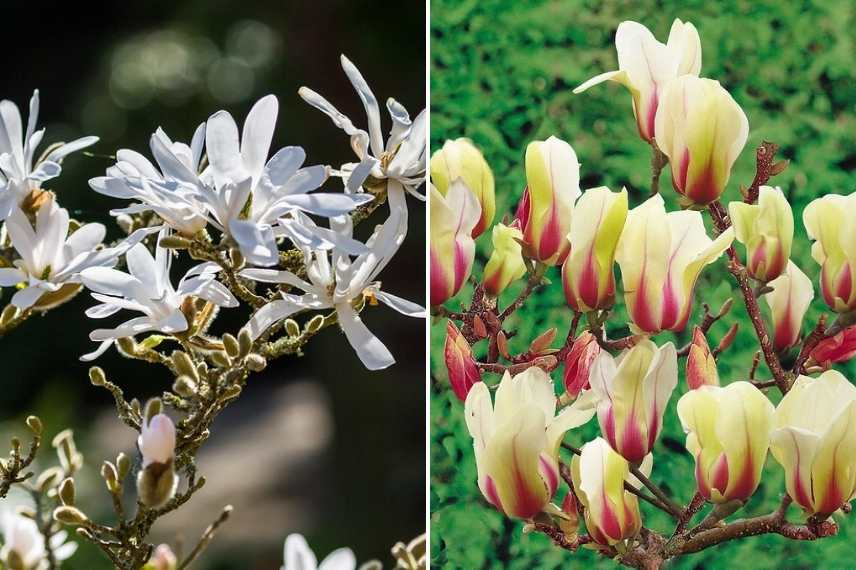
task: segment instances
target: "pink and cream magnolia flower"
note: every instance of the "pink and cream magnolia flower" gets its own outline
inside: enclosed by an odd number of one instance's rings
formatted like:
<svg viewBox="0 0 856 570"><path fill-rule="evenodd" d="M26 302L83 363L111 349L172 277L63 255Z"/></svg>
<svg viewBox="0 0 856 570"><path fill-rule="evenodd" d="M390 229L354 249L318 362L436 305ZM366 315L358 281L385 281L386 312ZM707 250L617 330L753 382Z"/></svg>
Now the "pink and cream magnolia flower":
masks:
<svg viewBox="0 0 856 570"><path fill-rule="evenodd" d="M704 386L686 393L678 402L677 410L679 418L687 434L686 448L695 456L698 490L708 500L715 503L747 500L755 491L759 483L769 445L773 419L773 405L761 391L749 382L740 381L724 386Z"/></svg>
<svg viewBox="0 0 856 570"><path fill-rule="evenodd" d="M613 450L603 438L597 438L581 447L581 455L572 457L571 466L571 473L577 495L585 510L586 529L594 541L603 545L612 545L636 535L643 526L637 497L625 490L625 482L638 485L638 481L630 474L628 461ZM646 476L650 474L652 458L649 454L640 469Z"/></svg>
<svg viewBox="0 0 856 570"><path fill-rule="evenodd" d="M451 319L447 323L447 334L444 347L444 359L452 389L455 394L461 401L465 401L470 390L474 384L481 381L481 375L475 361L469 344Z"/></svg>
<svg viewBox="0 0 856 570"><path fill-rule="evenodd" d="M785 272L789 260L794 229L793 214L789 203L780 189L761 185L758 204L749 204L742 202L730 202L728 210L735 229L736 240L746 246L747 254L746 266L750 276L758 281L767 282L774 280Z"/></svg>
<svg viewBox="0 0 856 570"><path fill-rule="evenodd" d="M530 520L547 508L559 484L558 452L561 439L567 431L584 424L593 416L594 412L589 403L569 406L556 415L556 400L553 383L548 374L539 368L533 367L513 377L506 373L497 389L495 403L491 403L490 389L482 382L476 383L470 391L465 404L465 414L468 428L473 439L479 487L486 500L509 517Z"/></svg>
<svg viewBox="0 0 856 570"><path fill-rule="evenodd" d="M829 367L832 363L845 362L856 356L856 325L852 325L843 329L833 336L824 339L819 342L810 354L812 360L825 367Z"/></svg>
<svg viewBox="0 0 856 570"><path fill-rule="evenodd" d="M608 80L615 81L625 86L632 96L634 113L641 138L651 143L655 135L655 118L664 88L670 80L686 74L698 76L701 65L701 48L698 33L693 24L675 18L666 44L660 43L644 25L631 21L624 21L618 26L615 42L620 70L603 73L590 79L574 89L574 93L580 93L595 85Z"/></svg>
<svg viewBox="0 0 856 570"><path fill-rule="evenodd" d="M482 282L487 293L493 296L498 296L513 282L521 278L526 272L526 267L523 259L521 242L523 238L523 234L515 223L511 225L497 224L493 227L492 234L493 251L484 269L484 276Z"/></svg>
<svg viewBox="0 0 856 570"><path fill-rule="evenodd" d="M480 208L477 199L462 180L453 181L445 197L434 186L430 186L430 302L432 306L440 305L458 293L470 275L474 261L475 247L472 232L480 217Z"/></svg>
<svg viewBox="0 0 856 570"><path fill-rule="evenodd" d="M616 253L616 259L620 267L623 281L625 301L632 321L631 328L634 332L655 333L663 330L680 331L684 329L691 312L695 284L703 268L717 259L730 245L734 236L733 228L729 228L713 241L707 236L701 214L696 211L666 212L662 196L655 195L629 213Z"/></svg>
<svg viewBox="0 0 856 570"><path fill-rule="evenodd" d="M614 301L615 282L613 269L615 253L628 213L628 200L626 190L614 193L604 186L585 191L575 205L574 222L567 237L570 243L571 250L562 267L562 279L565 296L569 306L576 311L587 312L611 307Z"/></svg>
<svg viewBox="0 0 856 570"><path fill-rule="evenodd" d="M480 151L469 139L463 138L452 140L447 140L441 149L435 152L431 157L430 166L431 181L441 194L446 195L449 187L455 179L462 178L465 183L475 195L481 206L481 215L472 235L475 239L489 228L495 215L495 186L493 173Z"/></svg>
<svg viewBox="0 0 856 570"><path fill-rule="evenodd" d="M527 146L525 162L527 185L517 209L516 216L524 235L524 252L527 257L551 265L561 264L570 251L570 244L567 239L571 226L571 218L575 202L580 195L579 176L579 164L573 148L566 142L552 136L544 141L534 141Z"/></svg>
<svg viewBox="0 0 856 570"><path fill-rule="evenodd" d="M591 368L601 351L601 347L594 336L588 331L583 331L575 340L564 361L564 367L563 381L567 395L574 400L581 392L590 388L589 381Z"/></svg>
<svg viewBox="0 0 856 570"><path fill-rule="evenodd" d="M704 333L699 327L695 327L693 331L693 339L691 343L686 365L686 378L689 389L693 390L705 385L719 386L719 378L715 359L710 349Z"/></svg>
<svg viewBox="0 0 856 570"><path fill-rule="evenodd" d="M773 327L773 343L775 350L781 352L797 344L799 340L803 318L814 296L813 286L811 281L795 263L789 261L784 273L768 284L774 290L763 295L771 311Z"/></svg>
<svg viewBox="0 0 856 570"><path fill-rule="evenodd" d="M812 256L821 266L820 286L822 295L828 306L837 312L847 312L856 310L856 192L847 196L831 194L812 201L804 210L803 219L809 238L816 240L812 247Z"/></svg>
<svg viewBox="0 0 856 570"><path fill-rule="evenodd" d="M830 370L814 379L801 375L775 409L771 448L773 456L785 469L787 493L808 514L830 515L852 499L856 492L856 389L840 372Z"/></svg>
<svg viewBox="0 0 856 570"><path fill-rule="evenodd" d="M682 195L684 204L706 205L720 197L725 190L733 164L745 146L749 130L748 121L744 112L731 96L717 81L685 75L669 83L663 91L655 121L656 142L659 148L670 160L673 185L676 191Z"/></svg>
<svg viewBox="0 0 856 570"><path fill-rule="evenodd" d="M597 410L598 421L603 435L615 451L631 463L638 464L650 453L662 427L663 415L669 399L678 382L677 353L674 345L670 341L658 348L650 339L643 339L616 358L604 351L599 354L593 365L589 379Z"/></svg>
<svg viewBox="0 0 856 570"><path fill-rule="evenodd" d="M176 432L174 424L168 415L160 413L155 415L143 423L138 440L138 444L143 460L143 469L154 463L161 464L169 464L174 456L176 441Z"/></svg>

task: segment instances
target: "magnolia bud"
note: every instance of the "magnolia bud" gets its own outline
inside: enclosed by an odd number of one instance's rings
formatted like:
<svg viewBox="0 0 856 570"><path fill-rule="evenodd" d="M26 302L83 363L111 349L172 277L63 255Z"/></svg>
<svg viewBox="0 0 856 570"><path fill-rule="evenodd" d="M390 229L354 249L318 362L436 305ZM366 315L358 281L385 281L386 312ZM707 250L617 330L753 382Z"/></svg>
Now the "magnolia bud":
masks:
<svg viewBox="0 0 856 570"><path fill-rule="evenodd" d="M472 354L470 345L450 319L447 323L447 333L444 350L444 359L452 389L455 394L461 401L465 401L468 393L473 385L481 380L481 375Z"/></svg>
<svg viewBox="0 0 856 570"><path fill-rule="evenodd" d="M119 453L116 460L117 476L117 480L122 481L127 476L130 471L131 465L131 461L129 457L124 453Z"/></svg>
<svg viewBox="0 0 856 570"><path fill-rule="evenodd" d="M231 364L231 360L226 352L222 351L216 351L212 353L211 352L210 357L211 361L219 368L228 368Z"/></svg>
<svg viewBox="0 0 856 570"><path fill-rule="evenodd" d="M40 436L43 431L43 425L41 421L38 417L34 415L29 415L26 420L26 424L35 435Z"/></svg>
<svg viewBox="0 0 856 570"><path fill-rule="evenodd" d="M565 366L563 380L566 392L570 398L574 399L584 390L589 388L589 376L591 368L601 349L595 337L588 331L584 331L575 340L564 361Z"/></svg>
<svg viewBox="0 0 856 570"><path fill-rule="evenodd" d="M75 487L74 480L70 477L63 480L59 487L59 496L62 503L67 506L74 506L75 500Z"/></svg>
<svg viewBox="0 0 856 570"><path fill-rule="evenodd" d="M106 382L106 376L103 370L99 366L94 366L89 369L89 377L91 382L93 386L103 386Z"/></svg>
<svg viewBox="0 0 856 570"><path fill-rule="evenodd" d="M172 361L175 367L180 374L184 374L190 377L195 381L198 381L198 377L197 370L190 356L186 352L177 350L172 353Z"/></svg>
<svg viewBox="0 0 856 570"><path fill-rule="evenodd" d="M10 304L5 307L0 315L0 325L4 325L10 322L17 317L20 311L18 307Z"/></svg>
<svg viewBox="0 0 856 570"><path fill-rule="evenodd" d="M171 235L161 238L158 243L158 246L165 249L187 249L192 245L192 241L186 238L176 235Z"/></svg>
<svg viewBox="0 0 856 570"><path fill-rule="evenodd" d="M155 550L151 558L143 569L146 570L176 570L178 563L177 557L167 544L160 544Z"/></svg>
<svg viewBox="0 0 856 570"><path fill-rule="evenodd" d="M53 516L55 520L64 524L77 525L85 524L88 520L85 514L78 508L71 506L61 506L54 509Z"/></svg>
<svg viewBox="0 0 856 570"><path fill-rule="evenodd" d="M177 488L178 480L173 468L173 462L176 440L175 426L170 418L163 414L158 414L151 417L143 424L138 441L138 446L143 457L143 463L137 479L137 488L140 501L145 505L151 508L156 508L163 505L173 497Z"/></svg>
<svg viewBox="0 0 856 570"><path fill-rule="evenodd" d="M710 350L704 334L699 327L695 327L693 333L693 337L688 356L686 366L686 377L689 389L693 390L705 385L719 386L719 378L715 360Z"/></svg>
<svg viewBox="0 0 856 570"><path fill-rule="evenodd" d="M63 473L62 469L58 467L53 467L42 472L36 481L35 487L41 492L45 492L59 483Z"/></svg>
<svg viewBox="0 0 856 570"><path fill-rule="evenodd" d="M188 375L182 375L177 378L173 384L173 391L180 396L187 398L194 396L197 392L197 385Z"/></svg>
<svg viewBox="0 0 856 570"><path fill-rule="evenodd" d="M232 248L230 251L230 260L233 267L237 269L243 267L245 262L245 258L244 257L238 248Z"/></svg>
<svg viewBox="0 0 856 570"><path fill-rule="evenodd" d="M239 356L240 352L240 346L236 337L228 333L223 335L222 339L225 350L229 357L235 358Z"/></svg>
<svg viewBox="0 0 856 570"><path fill-rule="evenodd" d="M112 493L116 493L120 488L117 471L114 465L108 461L104 461L101 468L101 475L105 482L108 490Z"/></svg>
<svg viewBox="0 0 856 570"><path fill-rule="evenodd" d="M171 463L167 464L153 463L140 471L137 478L137 489L139 501L149 508L159 508L173 498L177 489L178 479Z"/></svg>
<svg viewBox="0 0 856 570"><path fill-rule="evenodd" d="M293 337L297 337L300 333L300 327L298 323L293 319L286 319L284 322L284 326L288 336Z"/></svg>
<svg viewBox="0 0 856 570"><path fill-rule="evenodd" d="M246 357L246 364L248 369L253 372L259 372L263 370L266 366L267 362L265 358L258 354L251 354Z"/></svg>
<svg viewBox="0 0 856 570"><path fill-rule="evenodd" d="M161 413L163 406L162 401L158 398L152 398L147 402L145 412L145 420L147 423L150 422L153 417Z"/></svg>
<svg viewBox="0 0 856 570"><path fill-rule="evenodd" d="M136 351L136 343L132 337L123 337L116 340L116 344L121 353L128 355L133 355Z"/></svg>
<svg viewBox="0 0 856 570"><path fill-rule="evenodd" d="M526 272L526 267L523 259L521 242L523 238L523 234L517 225L508 226L501 224L496 224L492 231L492 237L493 251L484 269L483 283L485 290L490 296L498 296L514 281L521 278Z"/></svg>
<svg viewBox="0 0 856 570"><path fill-rule="evenodd" d="M242 358L246 357L252 349L253 341L251 334L247 329L241 329L238 336L239 348L239 357Z"/></svg>
<svg viewBox="0 0 856 570"><path fill-rule="evenodd" d="M540 355L550 350L549 347L555 339L557 332L557 328L553 327L542 333L531 342L529 346L529 353L536 355Z"/></svg>
<svg viewBox="0 0 856 570"><path fill-rule="evenodd" d="M305 327L306 332L311 334L317 332L321 327L324 321L324 317L321 315L315 315L308 321Z"/></svg>

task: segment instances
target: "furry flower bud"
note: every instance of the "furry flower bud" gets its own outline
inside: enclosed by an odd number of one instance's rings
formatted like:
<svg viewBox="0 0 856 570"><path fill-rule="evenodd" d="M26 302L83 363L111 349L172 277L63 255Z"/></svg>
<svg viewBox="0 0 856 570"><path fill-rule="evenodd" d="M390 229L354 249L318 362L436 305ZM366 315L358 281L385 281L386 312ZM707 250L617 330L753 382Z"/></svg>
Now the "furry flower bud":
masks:
<svg viewBox="0 0 856 570"><path fill-rule="evenodd" d="M693 331L693 338L690 347L686 365L686 378L689 389L693 390L705 385L719 386L719 378L715 358L711 352L707 341L703 332L699 327L695 327Z"/></svg>

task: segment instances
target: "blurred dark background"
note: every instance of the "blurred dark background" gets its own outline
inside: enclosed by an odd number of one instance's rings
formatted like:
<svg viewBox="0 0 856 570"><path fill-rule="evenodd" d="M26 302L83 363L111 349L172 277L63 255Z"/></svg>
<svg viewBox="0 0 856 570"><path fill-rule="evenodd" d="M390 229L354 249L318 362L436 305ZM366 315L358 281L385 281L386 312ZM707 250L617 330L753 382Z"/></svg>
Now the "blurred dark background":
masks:
<svg viewBox="0 0 856 570"><path fill-rule="evenodd" d="M339 66L339 53L345 53L358 65L381 102L394 95L415 116L425 105L425 3L418 2L328 0L309 2L199 0L181 1L113 2L104 0L84 3L4 3L5 47L0 56L5 72L0 97L13 100L25 114L33 88L41 89L40 125L47 128L44 145L90 133L102 137L89 156L77 153L64 162L62 176L48 185L77 219L106 223L111 238L120 235L107 210L124 204L89 190L87 179L103 174L117 148L133 148L148 156L148 137L159 125L175 140L188 141L196 126L218 109L229 109L240 125L253 102L269 92L279 96L280 112L272 152L284 145L303 145L310 164L340 164L354 160L345 134L295 95L299 86L307 85L326 96L358 125L365 126L364 110ZM364 370L340 331L331 329L313 340L303 358L281 359L251 378L243 397L215 422L214 433L199 463L210 484L185 508L156 526L159 539L190 548L222 506L231 502L236 510L199 564L199 568L272 569L282 565L282 541L289 532L303 532L320 557L337 546L351 546L361 561L376 557L387 562L390 545L423 532L425 519L424 322L380 309L367 311L364 319L400 360L392 369L374 374ZM28 413L40 414L50 435L67 426L74 428L87 461L81 480L81 504L89 513L106 515L107 496L96 476L101 461L133 449L133 434L112 419L110 396L87 382L87 365L77 359L94 347L86 336L97 324L82 313L93 301L85 293L43 317L35 317L0 341L0 359L4 366L0 415L11 420L3 428L20 432L20 420ZM416 301L424 300L424 207L412 200L409 236L397 257L382 275L384 289ZM142 398L167 389L170 379L161 368L122 359L113 348L97 361L128 394ZM82 569L109 567L99 553L86 545L63 567ZM223 310L216 331L237 330L248 316L243 309ZM383 207L361 232L382 221L387 210ZM52 458L46 445L43 466Z"/></svg>

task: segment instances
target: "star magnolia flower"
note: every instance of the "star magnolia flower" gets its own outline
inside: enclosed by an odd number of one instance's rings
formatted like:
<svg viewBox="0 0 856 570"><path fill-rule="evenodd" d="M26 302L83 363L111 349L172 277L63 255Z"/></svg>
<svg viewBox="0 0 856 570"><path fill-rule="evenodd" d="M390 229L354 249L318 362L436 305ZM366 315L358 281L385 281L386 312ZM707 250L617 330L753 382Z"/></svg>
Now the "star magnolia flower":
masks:
<svg viewBox="0 0 856 570"><path fill-rule="evenodd" d="M856 492L856 389L840 372L830 370L814 379L801 375L787 394L783 397L775 411L771 448L772 454L785 470L787 491L791 498L808 514L830 515L852 499Z"/></svg>
<svg viewBox="0 0 856 570"><path fill-rule="evenodd" d="M566 142L552 136L545 141L534 141L527 146L525 160L527 184L515 215L523 231L525 243L524 253L531 258L550 265L560 265L571 250L567 237L570 230L574 203L580 195L579 178L579 164L573 148Z"/></svg>
<svg viewBox="0 0 856 570"><path fill-rule="evenodd" d="M20 568L24 570L45 570L48 566L47 557L48 553L43 536L39 530L34 519L6 511L0 517L0 529L3 539L3 546L0 550L0 559L7 568ZM66 542L67 536L67 531L61 531L52 535L49 546L55 560L61 562L70 558L77 551L77 544L73 542ZM22 566L13 566L9 563L13 560Z"/></svg>
<svg viewBox="0 0 856 570"><path fill-rule="evenodd" d="M650 453L662 427L663 416L666 406L678 380L677 353L674 345L670 341L658 348L651 340L644 339L615 359L605 351L601 351L594 362L589 380L594 399L597 403L597 412L602 434L616 451L631 463L638 464Z"/></svg>
<svg viewBox="0 0 856 570"><path fill-rule="evenodd" d="M495 215L495 185L493 173L479 149L475 147L469 139L460 138L453 140L447 140L441 149L436 151L431 157L430 166L431 181L440 193L445 196L452 182L458 178L462 178L464 182L476 196L481 207L481 216L477 225L473 230L472 238L476 238L489 228Z"/></svg>
<svg viewBox="0 0 856 570"><path fill-rule="evenodd" d="M92 353L85 355L80 359L87 361L97 358L117 339L151 331L156 331L169 334L187 330L191 325L182 309L190 298L197 297L221 307L236 307L238 303L229 290L215 279L218 267L211 263L203 263L189 270L181 280L177 289L172 286L169 277L171 253L158 245L154 259L144 244L137 244L126 253L129 274L106 267L89 268L80 272L84 285L93 292L91 296L102 303L86 310L86 316L98 319L110 316L123 309L141 312L144 316L134 318L113 329L98 329L90 333L90 339L101 343L100 347ZM166 234L162 231L158 239Z"/></svg>
<svg viewBox="0 0 856 570"><path fill-rule="evenodd" d="M430 305L435 306L440 305L456 295L467 281L472 270L475 254L475 243L472 237L472 230L478 222L480 213L478 201L462 180L458 179L453 183L445 196L441 195L432 185L430 189L430 253Z"/></svg>
<svg viewBox="0 0 856 570"><path fill-rule="evenodd" d="M98 141L98 137L90 136L80 138L68 143L58 145L45 155L37 164L33 164L34 154L44 135L44 129L36 131L39 108L39 91L35 90L30 101L28 121L25 132L22 127L22 118L18 108L13 102L6 100L0 101L0 220L4 219L11 213L14 206L21 204L30 193L41 189L41 184L60 175L62 158L76 151L90 146Z"/></svg>
<svg viewBox="0 0 856 570"><path fill-rule="evenodd" d="M764 394L750 382L738 381L723 387L706 385L687 392L678 402L677 409L679 418L687 434L686 447L694 455L696 463L696 478L699 492L707 499L715 503L723 503L735 500L746 501L755 491L759 483L769 445L773 418L773 406Z"/></svg>
<svg viewBox="0 0 856 570"><path fill-rule="evenodd" d="M731 168L745 145L749 130L748 120L742 109L731 96L717 81L686 75L668 83L663 91L656 116L656 142L661 151L669 158L674 189L681 195L684 205L694 204L704 206L717 199L722 195L730 178Z"/></svg>
<svg viewBox="0 0 856 570"><path fill-rule="evenodd" d="M758 205L741 202L730 202L729 213L735 228L737 241L745 245L747 252L747 269L750 276L755 279L764 282L772 281L784 273L789 260L794 228L791 206L780 189L761 185Z"/></svg>
<svg viewBox="0 0 856 570"><path fill-rule="evenodd" d="M366 182L369 176L377 180L388 180L388 193L406 191L420 199L425 199L415 191L424 181L426 170L426 142L427 116L424 109L411 121L408 113L402 105L392 98L387 99L386 105L393 124L388 138L384 143L378 101L357 67L343 54L340 59L344 71L364 105L368 119L368 131L356 128L350 119L319 94L306 87L301 87L298 93L306 102L324 113L351 138L351 147L361 162L343 165L341 174L345 177L347 188L353 192ZM404 200L399 203L404 206Z"/></svg>
<svg viewBox="0 0 856 570"><path fill-rule="evenodd" d="M587 422L594 412L589 402L583 402L582 398L556 415L556 398L552 381L546 372L535 366L513 377L506 372L496 392L495 403L491 403L490 389L482 382L476 383L470 390L465 403L465 414L468 430L473 438L479 488L486 499L497 509L510 517L529 520L547 508L559 484L558 454L560 442L566 432Z"/></svg>
<svg viewBox="0 0 856 570"><path fill-rule="evenodd" d="M303 536L299 534L291 534L285 540L283 553L284 563L280 570L356 570L357 566L356 558L352 550L348 548L341 548L331 552L319 565L315 555L309 547ZM381 564L376 561L370 561L360 566L358 570L381 570Z"/></svg>
<svg viewBox="0 0 856 570"><path fill-rule="evenodd" d="M625 490L625 483L630 483L637 487L642 486L630 473L630 467L628 461L614 451L604 439L598 438L582 446L581 454L571 459L571 473L577 495L585 508L586 529L594 541L603 545L612 545L637 535L642 526L641 515L636 496ZM649 454L640 467L640 471L646 476L650 475L653 459Z"/></svg>
<svg viewBox="0 0 856 570"><path fill-rule="evenodd" d="M781 352L797 344L800 337L800 332L804 316L814 296L814 289L811 281L795 263L789 261L784 273L768 284L774 290L763 295L771 311L774 331L773 342L775 350Z"/></svg>
<svg viewBox="0 0 856 570"><path fill-rule="evenodd" d="M196 187L205 186L199 178L200 166L205 144L205 123L196 129L190 145L172 141L160 127L150 138L150 147L158 168L142 155L133 150L121 149L116 152L117 163L107 169L106 176L94 178L89 181L90 187L97 192L112 197L139 201L129 207L111 210L111 215L134 214L152 210L169 226L181 234L189 237L208 226L204 206L185 185Z"/></svg>
<svg viewBox="0 0 856 570"><path fill-rule="evenodd" d="M603 73L590 79L575 89L573 93L580 93L597 84L610 80L622 84L630 91L633 101L633 110L641 138L648 142L652 141L655 135L655 118L663 89L670 80L685 74L698 76L701 65L701 48L697 29L690 23L675 19L672 25L668 39L665 45L655 39L652 33L644 25L631 21L624 21L618 26L615 42L620 70Z"/></svg>
<svg viewBox="0 0 856 570"><path fill-rule="evenodd" d="M634 332L655 333L663 330L680 331L684 329L691 311L695 284L703 268L714 261L729 247L734 237L733 228L729 228L713 241L707 237L700 212L692 211L666 212L662 196L655 195L629 213L616 253L616 258L621 270L628 311L633 322L630 327Z"/></svg>
<svg viewBox="0 0 856 570"><path fill-rule="evenodd" d="M24 310L32 307L47 308L68 299L80 289L80 274L84 269L95 267L111 267L124 252L143 238L149 231L137 231L124 242L116 247L98 249L105 235L105 227L99 223L85 224L69 235L69 214L52 199L40 207L36 214L35 229L31 224L26 214L16 205L6 220L6 228L13 246L21 258L14 262L15 268L0 268L0 286L26 285L12 296L12 304Z"/></svg>
<svg viewBox="0 0 856 570"><path fill-rule="evenodd" d="M848 312L856 309L856 250L852 247L856 240L856 191L848 196L836 195L827 195L811 202L803 211L803 221L810 239L816 240L812 247L812 257L821 265L820 286L824 300L830 308L837 312Z"/></svg>
<svg viewBox="0 0 856 570"><path fill-rule="evenodd" d="M628 202L626 189L616 193L610 192L606 186L585 191L576 203L574 221L567 237L571 250L562 267L562 280L566 299L570 307L576 311L585 312L612 307L614 300L614 256L628 213Z"/></svg>
<svg viewBox="0 0 856 570"><path fill-rule="evenodd" d="M403 240L406 227L401 205L394 202L405 198L403 193L397 196L390 195L391 215L374 233L367 242L368 250L354 259L338 249L332 252L332 263L329 251L303 249L308 281L290 272L266 269L246 269L241 272L242 277L268 283L286 283L303 291L303 295L283 294L281 299L270 302L255 313L246 326L253 339L257 339L273 324L301 310L315 310L332 309L336 310L338 323L363 364L370 370L384 369L396 361L384 344L364 325L354 305L363 300L373 303L379 301L407 316L423 318L425 313L423 307L380 290L380 282L375 279L393 257ZM331 221L335 229L347 237L352 235L351 218L344 217Z"/></svg>

